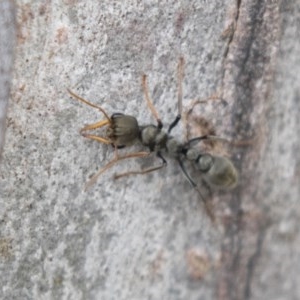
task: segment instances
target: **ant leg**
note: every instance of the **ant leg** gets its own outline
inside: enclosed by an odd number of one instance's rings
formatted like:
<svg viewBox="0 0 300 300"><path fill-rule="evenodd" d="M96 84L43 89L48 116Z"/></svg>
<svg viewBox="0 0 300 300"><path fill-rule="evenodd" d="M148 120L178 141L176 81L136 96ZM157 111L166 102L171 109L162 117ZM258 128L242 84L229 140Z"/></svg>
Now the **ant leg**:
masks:
<svg viewBox="0 0 300 300"><path fill-rule="evenodd" d="M210 100L215 100L219 99L220 100L224 100L217 94L216 94L202 100L195 100L190 104L188 109L184 112L183 117L184 128L186 129L185 138L187 140L189 140L190 136L190 127L189 123L190 115L191 115L193 111L195 106L199 104L206 103Z"/></svg>
<svg viewBox="0 0 300 300"><path fill-rule="evenodd" d="M182 111L182 85L184 74L184 59L185 58L181 57L180 58L177 70L178 82L178 115L180 115L181 117Z"/></svg>
<svg viewBox="0 0 300 300"><path fill-rule="evenodd" d="M99 106L96 105L88 101L74 93L69 89L67 89L67 90L71 96L72 96L78 100L88 105L97 109L102 112L105 117L108 121L108 123L111 123L111 120L107 114L104 109Z"/></svg>
<svg viewBox="0 0 300 300"><path fill-rule="evenodd" d="M118 156L116 150L115 153L115 158L113 159L109 162L94 175L92 177L86 184L84 190L86 191L90 186L94 184L99 176L110 168L119 161L126 159L140 157L145 157L149 155L151 153L149 152L138 152L132 153L122 156Z"/></svg>
<svg viewBox="0 0 300 300"><path fill-rule="evenodd" d="M181 115L177 115L175 119L170 125L168 129L168 134L170 134L171 130L178 124L181 118Z"/></svg>
<svg viewBox="0 0 300 300"><path fill-rule="evenodd" d="M167 164L167 162L161 154L162 153L158 152L157 155L162 161L162 164L159 166L157 166L150 168L138 171L129 171L125 173L117 174L114 177L114 179L119 179L119 178L131 175L141 175L149 173L160 169L166 166Z"/></svg>
<svg viewBox="0 0 300 300"><path fill-rule="evenodd" d="M187 172L181 159L179 158L177 159L180 167L186 178L189 182L193 188L197 189L197 184L195 183ZM201 198L203 198L200 192L199 191ZM203 200L204 202L204 199Z"/></svg>
<svg viewBox="0 0 300 300"><path fill-rule="evenodd" d="M189 105L190 107L187 111L188 116L192 112L196 105L206 103L211 100L219 100L224 101L224 99L223 99L219 96L217 95L219 94L215 94L207 98L200 100L198 99L193 101L191 105Z"/></svg>
<svg viewBox="0 0 300 300"><path fill-rule="evenodd" d="M197 142L198 142L201 140L206 140L219 141L223 142L228 143L236 147L246 147L252 145L256 142L257 138L239 141L231 141L227 139L218 136L210 135L204 135L206 136L202 136L191 139L186 143L186 146L190 147L192 143Z"/></svg>
<svg viewBox="0 0 300 300"><path fill-rule="evenodd" d="M180 167L183 173L188 181L191 185L199 194L203 202L205 203L206 201L203 196L199 190L197 185L190 176L187 172L181 159L177 159Z"/></svg>
<svg viewBox="0 0 300 300"><path fill-rule="evenodd" d="M185 147L191 147L191 144L196 143L202 140L212 140L225 142L229 143L231 142L226 139L221 137L220 137L212 135L203 135L205 136L201 136L193 138L187 141L187 144L186 142Z"/></svg>
<svg viewBox="0 0 300 300"><path fill-rule="evenodd" d="M199 195L205 206L206 211L208 215L213 222L215 221L215 217L213 212L213 208L210 202L211 201L206 201L206 200L203 196L198 188L197 184L195 183L187 172L181 159L180 158L178 159L179 165L186 178L194 189L198 192Z"/></svg>
<svg viewBox="0 0 300 300"><path fill-rule="evenodd" d="M215 222L215 215L213 211L214 207L213 208L213 204L211 200L207 201L205 203L205 208L206 212L210 218L212 222Z"/></svg>
<svg viewBox="0 0 300 300"><path fill-rule="evenodd" d="M163 126L161 119L160 119L156 110L150 98L148 89L147 80L147 76L144 74L142 77L142 84L143 90L147 104L152 114L156 120L158 124L158 128L161 129Z"/></svg>
<svg viewBox="0 0 300 300"><path fill-rule="evenodd" d="M168 133L170 134L171 130L177 125L181 118L182 112L182 85L184 73L183 71L184 65L184 59L185 58L181 57L180 58L177 69L178 83L178 95L177 104L178 114L175 119L170 125L168 129Z"/></svg>

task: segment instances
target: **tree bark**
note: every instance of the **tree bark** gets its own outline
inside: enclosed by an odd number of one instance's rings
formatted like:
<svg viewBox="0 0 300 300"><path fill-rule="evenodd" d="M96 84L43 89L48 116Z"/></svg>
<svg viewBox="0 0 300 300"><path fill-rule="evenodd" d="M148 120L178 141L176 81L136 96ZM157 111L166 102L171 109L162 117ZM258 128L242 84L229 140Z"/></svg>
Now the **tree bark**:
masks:
<svg viewBox="0 0 300 300"><path fill-rule="evenodd" d="M229 1L105 1L95 2L67 1L19 1L17 17L17 45L5 144L1 166L0 191L0 268L3 299L226 299L299 299L300 241L299 227L300 163L299 123L300 101L300 42L300 1L233 0ZM235 189L227 191L208 190L201 183L201 175L186 163L187 169L213 206L216 222L211 221L198 194L186 181L177 164L166 155L168 167L150 174L113 180L112 175L159 164L154 157L122 162L105 172L87 192L82 191L89 177L114 157L114 150L109 146L83 138L78 132L83 126L100 120L103 116L95 110L68 96L67 88L105 109L110 114L120 112L135 116L141 124L156 124L142 95L141 74L147 74L150 95L165 127L173 121L177 113L177 66L180 55L184 57L183 106L188 113L181 124L174 129L174 136L180 140L204 134L214 134L229 139L231 143L204 143L201 149L230 157L239 172L239 182ZM139 145L118 151L126 153L142 150ZM191 106L195 99L208 101Z"/></svg>
<svg viewBox="0 0 300 300"><path fill-rule="evenodd" d="M12 68L13 62L13 54L15 43L15 11L14 4L10 1L1 1L0 4L0 67L1 65L0 72L0 161L4 143L5 131L5 124L7 109L7 105L10 91L11 77Z"/></svg>

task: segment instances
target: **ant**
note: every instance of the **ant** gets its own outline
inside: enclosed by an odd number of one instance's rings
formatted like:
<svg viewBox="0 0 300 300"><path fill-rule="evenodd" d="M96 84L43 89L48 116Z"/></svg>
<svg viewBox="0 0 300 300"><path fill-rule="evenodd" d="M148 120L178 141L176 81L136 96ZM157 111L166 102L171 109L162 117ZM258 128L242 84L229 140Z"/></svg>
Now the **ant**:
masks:
<svg viewBox="0 0 300 300"><path fill-rule="evenodd" d="M71 96L84 103L99 110L104 115L105 119L101 121L83 127L80 132L83 136L105 144L111 144L115 149L115 157L96 173L87 183L85 189L94 184L100 175L119 161L130 158L139 157L145 157L154 152L161 161L160 165L137 171L130 171L120 174L115 174L115 179L126 176L149 173L166 167L167 162L163 155L167 154L177 161L183 173L193 188L197 190L205 204L210 216L213 218L212 214L206 202L198 189L197 185L185 169L184 160L192 162L201 174L205 182L209 186L221 188L231 188L235 186L238 178L238 174L232 162L227 157L213 155L199 150L193 147L194 144L204 140L225 140L216 136L208 135L201 136L191 139L184 143L180 142L171 135L173 128L179 123L182 113L182 88L184 60L181 56L178 65L178 94L177 98L178 114L169 126L167 131L163 131L163 124L149 96L146 74L142 76L142 87L147 104L158 125L139 125L137 119L132 116L119 113L113 113L110 118L107 113L100 107L84 99L68 90ZM148 151L130 153L119 157L117 150L138 143L138 142L148 149ZM105 137L95 135L87 133L88 131L107 126Z"/></svg>

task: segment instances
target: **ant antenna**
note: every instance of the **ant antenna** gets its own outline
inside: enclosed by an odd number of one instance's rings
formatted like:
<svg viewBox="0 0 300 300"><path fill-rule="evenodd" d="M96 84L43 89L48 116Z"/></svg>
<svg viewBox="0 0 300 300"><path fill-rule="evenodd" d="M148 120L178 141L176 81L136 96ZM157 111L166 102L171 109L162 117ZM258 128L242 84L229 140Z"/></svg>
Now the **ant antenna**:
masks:
<svg viewBox="0 0 300 300"><path fill-rule="evenodd" d="M104 109L99 106L96 105L90 102L79 96L73 92L69 89L67 89L67 90L71 96L72 96L78 100L84 103L101 111L109 122L110 123L111 123L111 119L110 118L104 110Z"/></svg>
<svg viewBox="0 0 300 300"><path fill-rule="evenodd" d="M182 112L182 85L184 74L184 59L185 58L181 57L180 58L177 70L178 82L178 115L181 116Z"/></svg>
<svg viewBox="0 0 300 300"><path fill-rule="evenodd" d="M71 96L80 101L90 106L99 110L103 113L106 119L92 124L87 125L80 129L80 134L85 137L88 138L92 139L105 144L111 144L111 142L109 139L99 136L93 134L89 134L85 132L90 131L107 125L111 125L111 120L103 108L92 103L79 96L70 90L68 88L67 90Z"/></svg>

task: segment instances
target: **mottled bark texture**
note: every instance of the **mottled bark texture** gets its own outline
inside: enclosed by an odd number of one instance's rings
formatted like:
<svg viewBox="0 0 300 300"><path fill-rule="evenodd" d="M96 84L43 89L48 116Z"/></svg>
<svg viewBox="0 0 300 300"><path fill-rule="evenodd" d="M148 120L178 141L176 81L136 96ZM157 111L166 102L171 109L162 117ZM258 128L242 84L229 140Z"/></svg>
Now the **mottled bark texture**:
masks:
<svg viewBox="0 0 300 300"><path fill-rule="evenodd" d="M1 1L0 4L0 160L4 143L5 132L6 124L6 117L8 100L10 92L11 76L12 67L13 63L13 57L15 42L15 12L14 3L11 1Z"/></svg>
<svg viewBox="0 0 300 300"><path fill-rule="evenodd" d="M296 299L300 296L299 283L300 264L295 258L300 256L295 247L299 240L299 235L295 231L299 223L299 197L300 185L299 170L300 154L299 133L300 101L299 95L300 85L298 72L300 59L296 53L300 50L299 30L300 2L257 1L238 1L238 8L235 15L236 19L229 32L229 43L225 58L223 84L223 97L228 101L233 103L232 114L232 125L239 140L249 140L249 143L241 143L245 148L236 148L235 155L240 158L241 182L229 203L232 213L231 218L226 220L222 246L222 255L218 286L218 299Z"/></svg>
<svg viewBox="0 0 300 300"><path fill-rule="evenodd" d="M17 1L17 44L5 144L1 166L0 189L0 299L79 299L124 300L159 299L182 300L217 299L221 300L266 299L300 299L300 208L299 204L300 188L300 121L300 2L271 0L157 1L112 0L96 1L65 0L61 1ZM79 129L102 118L99 112L69 97L66 88L101 106L110 114L118 112L134 115L141 124L155 123L143 97L141 83L142 74L148 74L149 91L159 115L167 127L176 115L177 82L176 69L181 54L185 60L183 91L183 108L189 112L172 133L179 139L205 134L218 134L232 143L208 142L195 146L230 157L239 171L239 182L235 190L209 192L201 182L201 174L185 161L186 167L212 205L216 221L212 223L197 192L190 187L176 163L165 154L169 167L150 174L113 180L112 175L155 165L161 162L154 157L124 161L105 172L87 192L82 191L88 178L115 156L112 147L86 139L78 133ZM6 88L0 88L1 120L3 113L2 97L7 97L10 65L1 63L1 76L5 75ZM14 41L7 36L4 19L0 18L1 48L10 44L1 41ZM11 55L6 48L0 58L11 64ZM122 149L120 153L142 150L139 145L132 148ZM204 103L191 101L211 98ZM5 1L0 1L1 12Z"/></svg>

